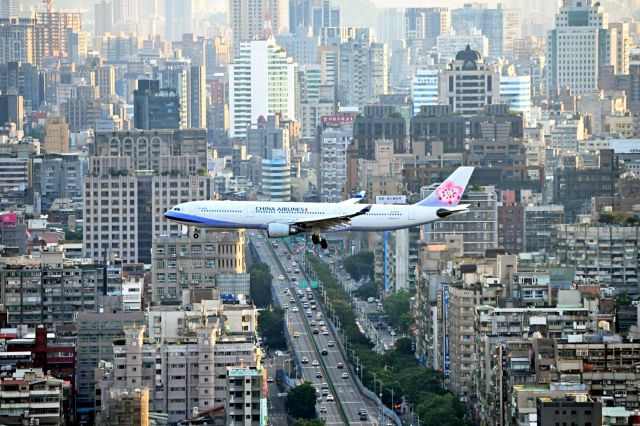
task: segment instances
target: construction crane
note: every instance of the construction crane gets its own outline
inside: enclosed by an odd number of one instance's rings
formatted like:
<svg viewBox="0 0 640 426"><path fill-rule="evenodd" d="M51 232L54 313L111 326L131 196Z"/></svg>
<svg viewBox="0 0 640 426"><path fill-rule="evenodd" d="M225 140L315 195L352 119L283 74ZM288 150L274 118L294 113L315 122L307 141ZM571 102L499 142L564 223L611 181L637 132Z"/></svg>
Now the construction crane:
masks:
<svg viewBox="0 0 640 426"><path fill-rule="evenodd" d="M52 13L52 4L53 0L42 0L42 3L46 5L47 13Z"/></svg>

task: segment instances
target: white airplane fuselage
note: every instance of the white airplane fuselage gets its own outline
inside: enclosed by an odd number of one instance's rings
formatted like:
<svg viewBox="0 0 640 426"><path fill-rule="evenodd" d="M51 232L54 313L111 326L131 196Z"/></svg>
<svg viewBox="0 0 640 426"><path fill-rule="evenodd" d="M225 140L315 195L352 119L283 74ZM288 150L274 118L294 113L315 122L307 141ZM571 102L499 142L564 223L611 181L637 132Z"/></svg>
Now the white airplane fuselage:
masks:
<svg viewBox="0 0 640 426"><path fill-rule="evenodd" d="M286 224L303 220L310 220L329 216L353 214L362 210L364 204L288 202L221 201L195 201L177 205L165 214L166 218L183 224L200 228L265 229L274 223ZM357 231L379 231L403 229L433 222L447 216L467 212L467 205L462 205L445 209L441 208L413 205L391 205L373 204L368 212L350 219L350 225L317 229L322 232ZM300 232L311 232L316 230L310 229L300 229ZM447 211L446 215L442 216L443 209Z"/></svg>

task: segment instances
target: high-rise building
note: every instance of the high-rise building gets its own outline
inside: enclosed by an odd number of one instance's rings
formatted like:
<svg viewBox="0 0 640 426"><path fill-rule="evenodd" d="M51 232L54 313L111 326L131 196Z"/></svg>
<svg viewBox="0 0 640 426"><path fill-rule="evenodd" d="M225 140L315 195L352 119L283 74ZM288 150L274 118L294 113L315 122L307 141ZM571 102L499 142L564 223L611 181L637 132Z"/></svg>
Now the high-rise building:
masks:
<svg viewBox="0 0 640 426"><path fill-rule="evenodd" d="M226 388L228 392L225 402L226 424L230 426L253 425L262 425L268 423L267 408L267 397L264 384L265 376L265 372L260 368L234 368L228 367L226 377Z"/></svg>
<svg viewBox="0 0 640 426"><path fill-rule="evenodd" d="M378 37L380 42L387 43L397 40L401 40L404 38L405 30L405 23L404 10L400 8L392 8L380 8L378 14L378 24L376 28L376 34Z"/></svg>
<svg viewBox="0 0 640 426"><path fill-rule="evenodd" d="M0 0L0 19L6 19L10 17L17 17L19 10L19 0Z"/></svg>
<svg viewBox="0 0 640 426"><path fill-rule="evenodd" d="M50 154L48 153L32 158L32 174L33 190L40 196L41 211L46 212L52 205L57 198L65 198L78 201L82 200L83 184L83 163L78 154Z"/></svg>
<svg viewBox="0 0 640 426"><path fill-rule="evenodd" d="M25 111L36 110L45 99L45 78L47 74L45 70L40 70L34 65L24 62L8 62L6 63L0 63L0 91L3 93L16 93L24 97L24 101Z"/></svg>
<svg viewBox="0 0 640 426"><path fill-rule="evenodd" d="M20 19L16 17L8 19L0 19L0 64L11 62L19 62L31 64L35 64L37 59L35 41L35 21L32 19Z"/></svg>
<svg viewBox="0 0 640 426"><path fill-rule="evenodd" d="M313 33L316 37L320 35L322 31L322 28L334 27L335 28L341 27L341 11L339 6L332 6L330 0L322 0L320 6L312 8L312 21Z"/></svg>
<svg viewBox="0 0 640 426"><path fill-rule="evenodd" d="M438 104L438 76L439 72L437 69L419 68L416 71L412 84L412 100L414 111L414 115L417 115L420 111L421 106L428 105L434 105Z"/></svg>
<svg viewBox="0 0 640 426"><path fill-rule="evenodd" d="M70 135L69 125L67 124L64 116L52 116L54 115L48 117L45 125L44 148L48 153L69 153Z"/></svg>
<svg viewBox="0 0 640 426"><path fill-rule="evenodd" d="M207 101L206 78L205 66L202 65L198 66L193 65L190 69L189 91L190 115L190 128L207 128L207 118L206 114L207 106Z"/></svg>
<svg viewBox="0 0 640 426"><path fill-rule="evenodd" d="M250 124L257 121L260 116L266 117L270 114L282 113L284 119L296 119L297 99L297 65L275 42L273 37L261 40L241 41L239 55L233 63L229 65L229 86L230 138L244 137Z"/></svg>
<svg viewBox="0 0 640 426"><path fill-rule="evenodd" d="M531 112L531 76L502 76L500 76L499 87L500 102L508 104L510 110L522 113L526 120L528 120Z"/></svg>
<svg viewBox="0 0 640 426"><path fill-rule="evenodd" d="M144 1L136 0L112 0L113 4L113 22L118 32L130 32L137 33L141 15L141 4L144 4Z"/></svg>
<svg viewBox="0 0 640 426"><path fill-rule="evenodd" d="M116 78L115 77L115 67L109 65L97 67L95 72L96 76L96 84L99 89L99 98L107 100L116 94L115 85Z"/></svg>
<svg viewBox="0 0 640 426"><path fill-rule="evenodd" d="M374 42L370 28L358 28L354 37L340 46L339 94L343 106L356 106L361 108L365 105L375 102L379 96L388 93L389 79L389 52L386 44Z"/></svg>
<svg viewBox="0 0 640 426"><path fill-rule="evenodd" d="M486 63L480 53L471 49L468 44L465 50L458 52L454 61L444 70L439 74L439 103L451 105L455 111L465 115L475 115L479 110L483 110L487 105L498 104L500 100L499 83L499 75L494 66Z"/></svg>
<svg viewBox="0 0 640 426"><path fill-rule="evenodd" d="M616 31L609 29L608 15L603 5L595 0L566 0L555 18L555 27L548 33L547 60L547 92L552 93L559 88L569 87L574 95L598 91L598 80L602 67L610 65L616 66Z"/></svg>
<svg viewBox="0 0 640 426"><path fill-rule="evenodd" d="M194 0L165 0L165 15L168 19L165 19L165 38L170 41L178 41L182 39L183 34L188 34L193 33L194 7Z"/></svg>
<svg viewBox="0 0 640 426"><path fill-rule="evenodd" d="M345 193L344 183L347 177L347 152L352 140L352 130L349 128L344 130L338 129L334 130L328 129L324 130L320 138L320 175L319 179L320 193L320 201L328 203L337 203L344 199Z"/></svg>
<svg viewBox="0 0 640 426"><path fill-rule="evenodd" d="M163 89L174 89L179 99L179 104L180 128L185 129L189 128L190 120L190 86L189 82L190 64L190 60L178 56L174 56L163 60L159 63L157 71L157 76L160 81L160 87Z"/></svg>
<svg viewBox="0 0 640 426"><path fill-rule="evenodd" d="M496 58L507 56L511 56L513 52L514 43L522 37L522 29L521 14L520 10L508 8L499 3L495 9L489 8L486 4L476 3L466 3L462 9L453 9L451 15L451 22L456 34L466 34L477 29L489 39L489 56Z"/></svg>
<svg viewBox="0 0 640 426"><path fill-rule="evenodd" d="M18 130L22 130L22 127L24 119L24 101L22 96L17 94L0 94L0 126L15 125Z"/></svg>
<svg viewBox="0 0 640 426"><path fill-rule="evenodd" d="M100 2L95 4L94 9L94 17L95 23L94 34L97 38L101 36L105 33L113 33L114 16L113 3L108 0L103 0Z"/></svg>
<svg viewBox="0 0 640 426"><path fill-rule="evenodd" d="M74 36L81 32L81 14L76 12L70 12L48 11L38 13L36 19L35 34L36 60L40 61L45 58L50 57L70 57L72 44L70 42Z"/></svg>
<svg viewBox="0 0 640 426"><path fill-rule="evenodd" d="M261 191L266 200L271 201L286 202L291 201L291 167L290 154L289 150L281 149L273 149L269 151L269 156L261 159Z"/></svg>
<svg viewBox="0 0 640 426"><path fill-rule="evenodd" d="M160 89L159 80L137 80L137 88L134 92L134 127L141 130L164 129L178 129L180 126L180 111L179 98L173 89Z"/></svg>
<svg viewBox="0 0 640 426"><path fill-rule="evenodd" d="M240 54L241 48L241 42L252 40L256 37L262 37L269 33L275 36L285 31L289 24L288 15L289 11L284 0L229 0L229 25L232 31L233 37L232 47L233 51L233 57L235 58Z"/></svg>
<svg viewBox="0 0 640 426"><path fill-rule="evenodd" d="M450 33L451 19L451 13L449 8L407 8L405 11L405 37L410 47L420 47L429 48L435 45L436 41L439 36L447 35Z"/></svg>

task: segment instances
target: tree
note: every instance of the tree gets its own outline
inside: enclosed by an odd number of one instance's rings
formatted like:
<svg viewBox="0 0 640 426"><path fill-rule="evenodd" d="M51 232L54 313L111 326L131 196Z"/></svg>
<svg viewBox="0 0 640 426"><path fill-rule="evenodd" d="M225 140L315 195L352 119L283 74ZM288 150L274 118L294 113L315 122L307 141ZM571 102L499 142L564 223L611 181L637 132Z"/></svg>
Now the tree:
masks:
<svg viewBox="0 0 640 426"><path fill-rule="evenodd" d="M272 276L268 265L263 263L253 264L249 270L250 276L250 295L255 305L260 308L265 308L271 304L271 294Z"/></svg>
<svg viewBox="0 0 640 426"><path fill-rule="evenodd" d="M281 349L286 349L287 345L284 330L285 325L284 316L285 313L283 309L279 308L275 308L272 310L264 310L259 313L258 322L258 332L263 337L265 346L272 350Z"/></svg>
<svg viewBox="0 0 640 426"><path fill-rule="evenodd" d="M630 306L632 302L631 298L626 290L620 292L616 295L614 297L615 304L619 307L624 306Z"/></svg>
<svg viewBox="0 0 640 426"><path fill-rule="evenodd" d="M299 419L297 420L296 420L293 426L322 426L326 425L326 421L319 419Z"/></svg>
<svg viewBox="0 0 640 426"><path fill-rule="evenodd" d="M316 418L316 414L315 407L317 395L316 394L316 389L309 382L305 382L300 385L290 390L285 399L285 406L290 415L295 418L308 419L312 419Z"/></svg>
<svg viewBox="0 0 640 426"><path fill-rule="evenodd" d="M417 408L417 411L420 417L421 424L425 426L462 426L471 425L471 422L466 419L467 408L456 396L450 393L442 395L430 394L423 398Z"/></svg>
<svg viewBox="0 0 640 426"><path fill-rule="evenodd" d="M383 305L384 310L387 315L392 326L402 333L408 332L412 321L410 305L411 301L411 297L409 293L404 291L402 291L384 298Z"/></svg>
<svg viewBox="0 0 640 426"><path fill-rule="evenodd" d="M373 277L374 271L374 254L371 252L359 252L361 253L345 258L343 264L344 268L354 280L359 280L363 277Z"/></svg>
<svg viewBox="0 0 640 426"><path fill-rule="evenodd" d="M396 341L396 351L404 355L409 355L413 354L413 347L412 340L409 338L401 338Z"/></svg>
<svg viewBox="0 0 640 426"><path fill-rule="evenodd" d="M371 281L367 283L362 285L354 292L356 296L362 299L366 299L370 297L379 298L379 285L375 282Z"/></svg>

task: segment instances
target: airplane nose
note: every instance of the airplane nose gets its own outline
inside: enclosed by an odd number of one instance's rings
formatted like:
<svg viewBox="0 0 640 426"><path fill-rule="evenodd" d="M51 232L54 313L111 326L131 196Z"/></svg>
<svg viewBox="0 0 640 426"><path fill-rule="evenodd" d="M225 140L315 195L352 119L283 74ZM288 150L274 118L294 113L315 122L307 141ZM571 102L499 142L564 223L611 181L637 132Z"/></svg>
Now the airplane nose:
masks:
<svg viewBox="0 0 640 426"><path fill-rule="evenodd" d="M168 211L166 212L165 212L163 216L164 216L164 218L168 219L172 219L173 217L173 216L171 212L172 211Z"/></svg>

